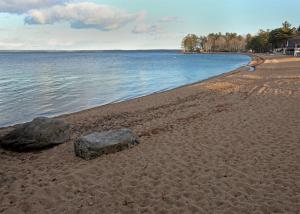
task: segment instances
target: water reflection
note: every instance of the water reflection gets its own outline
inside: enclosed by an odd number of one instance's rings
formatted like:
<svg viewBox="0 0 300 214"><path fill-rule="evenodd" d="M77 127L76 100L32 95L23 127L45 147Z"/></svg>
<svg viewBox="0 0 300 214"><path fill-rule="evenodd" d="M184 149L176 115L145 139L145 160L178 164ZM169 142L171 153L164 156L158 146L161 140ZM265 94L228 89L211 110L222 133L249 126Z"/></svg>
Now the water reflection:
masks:
<svg viewBox="0 0 300 214"><path fill-rule="evenodd" d="M176 87L194 82L232 70L248 63L250 57L242 55L183 55L174 51L110 51L106 52L88 52L82 53L78 52L34 53L0 53L0 126L4 126L28 121L37 116L50 116L77 111L96 106L140 96Z"/></svg>

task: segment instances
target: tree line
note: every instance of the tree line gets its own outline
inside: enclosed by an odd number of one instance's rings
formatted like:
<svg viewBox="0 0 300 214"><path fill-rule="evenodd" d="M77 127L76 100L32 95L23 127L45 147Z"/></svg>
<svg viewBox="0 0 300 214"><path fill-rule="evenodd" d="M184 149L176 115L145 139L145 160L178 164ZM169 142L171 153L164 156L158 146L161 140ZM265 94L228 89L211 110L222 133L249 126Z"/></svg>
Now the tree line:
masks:
<svg viewBox="0 0 300 214"><path fill-rule="evenodd" d="M246 35L239 35L236 33L211 33L206 36L198 36L194 34L189 34L184 37L182 41L182 50L185 52L242 52L251 51L261 53L272 51L276 49L284 48L288 39L296 35L300 35L300 26L297 28L294 27L287 21L282 24L282 27L271 30L261 30L255 35L248 34Z"/></svg>

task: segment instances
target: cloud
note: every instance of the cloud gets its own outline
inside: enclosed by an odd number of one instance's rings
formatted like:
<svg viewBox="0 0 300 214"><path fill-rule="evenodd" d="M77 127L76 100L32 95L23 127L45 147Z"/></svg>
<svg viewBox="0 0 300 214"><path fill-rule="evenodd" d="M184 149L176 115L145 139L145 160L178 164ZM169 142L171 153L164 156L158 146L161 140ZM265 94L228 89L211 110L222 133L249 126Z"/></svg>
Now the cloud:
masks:
<svg viewBox="0 0 300 214"><path fill-rule="evenodd" d="M51 6L65 3L69 1L70 0L0 0L0 12L5 13L14 13L21 14L33 9L43 8Z"/></svg>
<svg viewBox="0 0 300 214"><path fill-rule="evenodd" d="M162 26L156 24L152 25L144 24L139 24L135 26L135 27L132 31L132 33L137 34L144 34L148 33L153 34L160 33L164 32L164 30Z"/></svg>
<svg viewBox="0 0 300 214"><path fill-rule="evenodd" d="M4 42L0 41L0 48L1 50L12 49L18 49L24 47L24 43L12 42Z"/></svg>
<svg viewBox="0 0 300 214"><path fill-rule="evenodd" d="M48 46L53 47L63 47L70 46L74 45L74 42L72 41L70 41L70 39L65 40L61 39L51 39L47 41Z"/></svg>
<svg viewBox="0 0 300 214"><path fill-rule="evenodd" d="M182 22L183 21L182 17L174 16L166 16L162 18L158 21L161 22L165 23L174 22Z"/></svg>
<svg viewBox="0 0 300 214"><path fill-rule="evenodd" d="M49 8L31 10L25 18L25 23L33 25L34 24L38 25L47 24L51 24L59 22L69 22L72 28L78 28L76 29L87 28L93 28L105 31L108 31L118 29L130 22L136 21L137 20L144 16L144 12L136 13L129 13L114 7L88 2L83 2L79 3L69 3L62 5L56 5Z"/></svg>
<svg viewBox="0 0 300 214"><path fill-rule="evenodd" d="M166 29L165 28L167 23L176 22L181 22L184 20L180 17L176 16L166 16L164 17L163 17L156 22L156 24L148 25L150 24L145 24L144 20L140 21L139 22L132 31L132 33L139 34L157 34L166 33Z"/></svg>

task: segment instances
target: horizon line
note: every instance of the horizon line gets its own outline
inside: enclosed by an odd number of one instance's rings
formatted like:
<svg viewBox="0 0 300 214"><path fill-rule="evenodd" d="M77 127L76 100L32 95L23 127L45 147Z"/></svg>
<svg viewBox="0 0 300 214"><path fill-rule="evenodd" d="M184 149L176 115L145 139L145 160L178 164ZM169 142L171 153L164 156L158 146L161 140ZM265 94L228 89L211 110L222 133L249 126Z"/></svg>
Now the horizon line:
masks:
<svg viewBox="0 0 300 214"><path fill-rule="evenodd" d="M91 49L93 50L85 49L74 49L70 50L66 49L67 50L61 49L62 50L56 49L58 50L44 49L31 50L25 49L5 50L0 50L0 52L93 52L110 51L178 51L182 50L179 48L175 49L166 49L162 48L164 49Z"/></svg>

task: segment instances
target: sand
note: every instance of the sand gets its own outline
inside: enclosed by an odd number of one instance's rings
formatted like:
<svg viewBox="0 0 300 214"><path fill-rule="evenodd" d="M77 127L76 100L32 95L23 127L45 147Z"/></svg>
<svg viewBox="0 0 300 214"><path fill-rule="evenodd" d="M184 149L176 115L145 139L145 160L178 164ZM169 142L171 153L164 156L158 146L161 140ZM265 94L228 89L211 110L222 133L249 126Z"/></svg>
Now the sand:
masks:
<svg viewBox="0 0 300 214"><path fill-rule="evenodd" d="M125 102L104 106L73 114L59 117L72 125L72 140L62 145L42 152L21 154L0 150L0 213L163 213L300 213L300 59L286 57L265 56L266 62L259 65L255 73L243 69L199 83ZM72 141L80 135L92 132L113 129L122 127L132 128L139 137L141 144L129 150L104 156L91 161L85 161L74 156ZM1 129L1 135L10 129Z"/></svg>

